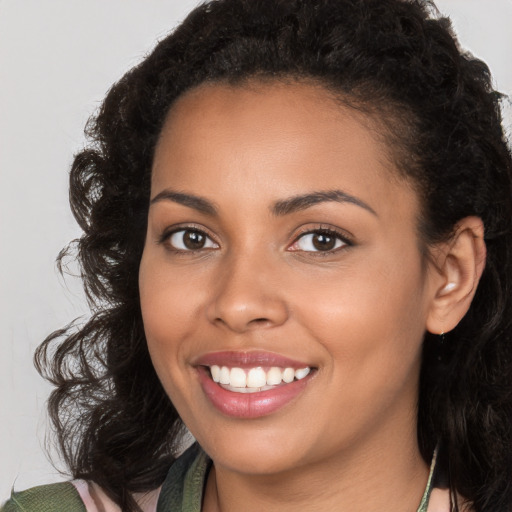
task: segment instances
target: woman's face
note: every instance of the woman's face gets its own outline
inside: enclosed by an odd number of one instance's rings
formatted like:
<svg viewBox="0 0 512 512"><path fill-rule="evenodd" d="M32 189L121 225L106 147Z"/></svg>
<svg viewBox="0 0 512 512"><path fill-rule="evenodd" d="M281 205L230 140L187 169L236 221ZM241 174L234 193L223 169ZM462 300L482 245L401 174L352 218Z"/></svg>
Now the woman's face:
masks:
<svg viewBox="0 0 512 512"><path fill-rule="evenodd" d="M219 467L252 474L267 474L412 443L416 444L416 408L421 346L433 291L430 267L420 253L417 226L419 208L415 191L394 173L385 148L362 115L336 104L322 88L311 85L264 84L248 86L204 85L182 96L171 109L155 152L147 237L140 269L141 304L149 349L157 374L184 422Z"/></svg>

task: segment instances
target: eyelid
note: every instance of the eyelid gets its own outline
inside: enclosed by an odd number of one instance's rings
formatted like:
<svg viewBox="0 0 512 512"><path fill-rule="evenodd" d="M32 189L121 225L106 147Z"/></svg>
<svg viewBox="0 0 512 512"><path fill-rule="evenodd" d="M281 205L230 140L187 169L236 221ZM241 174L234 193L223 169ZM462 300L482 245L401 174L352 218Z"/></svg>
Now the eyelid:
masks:
<svg viewBox="0 0 512 512"><path fill-rule="evenodd" d="M301 228L295 235L292 243L288 246L288 250L292 252L304 252L319 255L327 255L332 254L344 249L344 248L353 246L354 244L353 236L344 230L328 225L322 224L312 227L309 226ZM340 240L343 244L342 246L330 250L322 251L319 250L315 251L307 251L300 249L291 249L291 247L299 242L299 240L307 235L314 234L322 234L322 233L330 235Z"/></svg>
<svg viewBox="0 0 512 512"><path fill-rule="evenodd" d="M181 249L171 246L172 250L178 253L192 253L197 251L201 251L215 249L221 245L216 241L214 236L210 234L209 230L202 226L194 224L179 224L177 225L169 226L163 230L162 234L158 236L157 243L160 244L166 244L173 235L182 231L191 231L200 233L206 237L214 243L217 247L213 248L211 247L201 248L196 250L190 249Z"/></svg>
<svg viewBox="0 0 512 512"><path fill-rule="evenodd" d="M294 235L293 242L288 246L287 250L294 252L300 252L313 253L319 255L327 255L335 253L343 249L354 245L353 236L343 229L329 225L321 224L314 226L309 225L303 227ZM215 236L211 234L209 230L202 225L192 224L179 224L166 227L156 241L159 244L165 244L173 235L182 231L193 231L201 233L217 246L215 248L209 247L197 249L181 249L171 246L172 250L178 253L192 253L198 251L217 249L220 245ZM315 251L308 251L301 249L293 249L292 246L296 244L299 240L307 235L314 234L322 234L322 233L330 235L336 238L342 242L342 246L332 249L324 251L319 250Z"/></svg>

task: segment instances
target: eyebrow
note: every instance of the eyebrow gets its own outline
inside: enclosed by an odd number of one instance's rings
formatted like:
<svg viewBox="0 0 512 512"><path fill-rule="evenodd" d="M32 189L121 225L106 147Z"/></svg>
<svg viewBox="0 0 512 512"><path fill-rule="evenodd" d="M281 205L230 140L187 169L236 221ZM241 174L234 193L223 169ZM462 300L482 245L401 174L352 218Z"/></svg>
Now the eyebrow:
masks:
<svg viewBox="0 0 512 512"><path fill-rule="evenodd" d="M314 205L325 202L331 202L348 203L356 205L368 211L378 217L374 209L360 199L340 190L333 190L329 191L319 191L292 197L288 199L276 202L272 208L272 213L277 216L282 216L306 209Z"/></svg>
<svg viewBox="0 0 512 512"><path fill-rule="evenodd" d="M168 200L196 210L207 215L214 216L217 214L217 209L212 202L204 198L197 196L173 191L166 189L155 196L150 202L151 205L164 200Z"/></svg>
<svg viewBox="0 0 512 512"><path fill-rule="evenodd" d="M358 198L340 190L333 190L329 191L317 191L310 193L296 196L275 202L271 209L274 216L284 216L295 212L304 210L318 204L325 202L349 203L360 207L368 211L378 217L376 211L363 201ZM218 211L215 205L210 201L202 197L166 189L156 195L150 202L151 205L164 200L168 200L196 210L207 215L212 216L217 215Z"/></svg>

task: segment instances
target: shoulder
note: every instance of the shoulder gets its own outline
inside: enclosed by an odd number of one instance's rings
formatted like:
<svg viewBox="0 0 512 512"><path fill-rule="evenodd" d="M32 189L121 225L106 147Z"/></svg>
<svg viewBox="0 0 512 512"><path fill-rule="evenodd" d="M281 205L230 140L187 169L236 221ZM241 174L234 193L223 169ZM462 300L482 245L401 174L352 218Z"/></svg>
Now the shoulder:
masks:
<svg viewBox="0 0 512 512"><path fill-rule="evenodd" d="M162 487L158 503L157 511L170 510L178 510L199 511L201 508L202 496L211 461L204 451L200 447L196 442L191 447L184 452L172 465Z"/></svg>
<svg viewBox="0 0 512 512"><path fill-rule="evenodd" d="M4 505L0 507L0 512L97 512L101 510L105 512L121 512L120 508L107 496L103 489L93 482L89 482L82 480L75 480L71 482L66 482L35 487L21 492L12 492L11 497ZM192 498L194 502L201 498L205 479L209 466L209 459L196 443L179 457L172 466L162 488L158 488L148 492L135 494L134 498L144 512L156 512L159 504L165 504L164 510L177 510L178 508L169 508L168 503L188 503Z"/></svg>
<svg viewBox="0 0 512 512"><path fill-rule="evenodd" d="M59 483L35 487L24 491L11 493L11 498L0 508L0 512L82 512L86 512L85 506L75 486L69 482Z"/></svg>
<svg viewBox="0 0 512 512"><path fill-rule="evenodd" d="M83 480L74 480L70 482L66 482L35 487L21 492L12 492L11 497L4 505L0 507L0 512L104 512L121 512L120 508L115 504L97 484ZM143 512L155 512L160 489L158 488L148 492L135 494L134 497Z"/></svg>

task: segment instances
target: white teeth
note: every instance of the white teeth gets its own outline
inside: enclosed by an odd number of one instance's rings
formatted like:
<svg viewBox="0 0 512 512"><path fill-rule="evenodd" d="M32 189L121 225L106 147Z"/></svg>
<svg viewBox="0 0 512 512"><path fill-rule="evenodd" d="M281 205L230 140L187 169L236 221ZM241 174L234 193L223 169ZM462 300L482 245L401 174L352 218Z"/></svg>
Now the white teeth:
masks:
<svg viewBox="0 0 512 512"><path fill-rule="evenodd" d="M218 383L220 380L220 373L221 371L219 366L215 365L214 365L210 367L211 374L214 381L214 382Z"/></svg>
<svg viewBox="0 0 512 512"><path fill-rule="evenodd" d="M240 388L245 388L247 384L247 377L245 372L242 368L231 368L230 375L230 380L229 384L233 387Z"/></svg>
<svg viewBox="0 0 512 512"><path fill-rule="evenodd" d="M281 383L282 379L282 372L280 368L276 367L272 367L267 373L266 380L266 384L269 385L277 385Z"/></svg>
<svg viewBox="0 0 512 512"><path fill-rule="evenodd" d="M230 371L228 367L223 366L220 371L219 382L222 384L229 385L230 383Z"/></svg>
<svg viewBox="0 0 512 512"><path fill-rule="evenodd" d="M211 365L210 370L213 381L222 385L227 389L250 393L273 388L271 387L279 385L283 382L288 383L305 378L310 372L312 368L308 367L295 370L290 367L285 368L271 367L266 373L263 368L259 367L252 368L248 370L236 367L230 368L225 366Z"/></svg>
<svg viewBox="0 0 512 512"><path fill-rule="evenodd" d="M247 378L247 387L258 388L262 387L266 385L266 373L262 368L258 367L259 368L252 368L249 372Z"/></svg>
<svg viewBox="0 0 512 512"><path fill-rule="evenodd" d="M308 367L304 367L306 368L296 370L295 373L295 378L298 380L300 380L307 376L310 372L310 368Z"/></svg>
<svg viewBox="0 0 512 512"><path fill-rule="evenodd" d="M254 393L267 390L268 389L272 389L273 387L272 386L256 387L250 387L240 388L229 386L223 386L225 390L226 389L230 391L245 394L250 393Z"/></svg>
<svg viewBox="0 0 512 512"><path fill-rule="evenodd" d="M293 368L285 368L285 370L283 372L283 381L286 383L290 383L294 380L295 374L295 370L294 372Z"/></svg>

